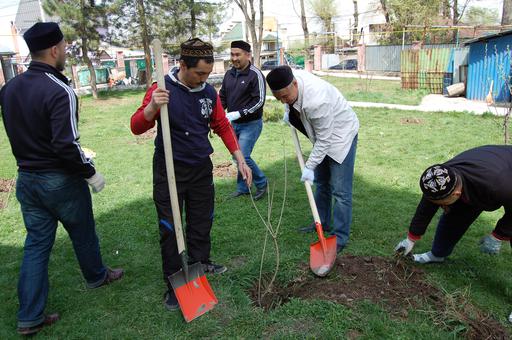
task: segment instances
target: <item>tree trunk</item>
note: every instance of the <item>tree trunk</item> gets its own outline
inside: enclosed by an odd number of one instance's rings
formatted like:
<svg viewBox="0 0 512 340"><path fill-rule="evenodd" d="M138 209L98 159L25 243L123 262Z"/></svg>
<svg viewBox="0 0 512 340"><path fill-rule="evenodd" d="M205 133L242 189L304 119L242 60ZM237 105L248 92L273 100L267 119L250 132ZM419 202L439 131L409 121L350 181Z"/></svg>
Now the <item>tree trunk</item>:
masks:
<svg viewBox="0 0 512 340"><path fill-rule="evenodd" d="M191 26L191 36L193 39L196 35L196 19L195 4L194 0L190 0L190 8Z"/></svg>
<svg viewBox="0 0 512 340"><path fill-rule="evenodd" d="M357 45L358 40L357 35L358 37L358 15L359 17L358 10L358 5L357 0L353 0L354 12L354 26L352 32L353 39L352 40L352 44L353 46ZM334 38L336 39L336 35Z"/></svg>
<svg viewBox="0 0 512 340"><path fill-rule="evenodd" d="M137 0L137 9L139 16L139 22L142 28L141 33L142 41L144 50L145 58L146 85L148 89L152 83L151 60L151 53L149 45L150 45L148 32L148 28L146 22L144 3L144 0ZM157 58L162 56L154 56Z"/></svg>
<svg viewBox="0 0 512 340"><path fill-rule="evenodd" d="M453 0L453 17L452 21L453 25L457 25L459 20L458 2L458 0Z"/></svg>
<svg viewBox="0 0 512 340"><path fill-rule="evenodd" d="M389 25L390 21L389 13L387 5L387 0L380 0L380 2L385 19L387 25L388 23Z"/></svg>
<svg viewBox="0 0 512 340"><path fill-rule="evenodd" d="M304 0L300 0L301 10L301 20L302 28L304 33L304 37L305 43L304 42L305 48L305 61L306 63L309 59L309 50L310 46L309 37L309 31L308 29L306 16L304 4Z"/></svg>
<svg viewBox="0 0 512 340"><path fill-rule="evenodd" d="M256 12L254 8L254 0L234 0L234 1L242 11L247 25L248 26L253 46L253 50L254 64L256 67L260 67L260 59L261 49L263 30L263 0L260 0L259 7L260 20L260 24L257 33L256 28ZM247 7L248 3L250 6L250 12Z"/></svg>
<svg viewBox="0 0 512 340"><path fill-rule="evenodd" d="M501 24L504 25L508 25L512 24L512 0L503 0L503 11Z"/></svg>
<svg viewBox="0 0 512 340"><path fill-rule="evenodd" d="M97 81L95 72L93 64L88 55L89 50L87 37L85 35L81 37L81 44L82 56L87 66L90 73L90 82L92 94L94 99L98 99L97 86ZM84 19L86 21L88 17L87 8L85 5L85 0L81 0L82 18L82 32L86 32Z"/></svg>

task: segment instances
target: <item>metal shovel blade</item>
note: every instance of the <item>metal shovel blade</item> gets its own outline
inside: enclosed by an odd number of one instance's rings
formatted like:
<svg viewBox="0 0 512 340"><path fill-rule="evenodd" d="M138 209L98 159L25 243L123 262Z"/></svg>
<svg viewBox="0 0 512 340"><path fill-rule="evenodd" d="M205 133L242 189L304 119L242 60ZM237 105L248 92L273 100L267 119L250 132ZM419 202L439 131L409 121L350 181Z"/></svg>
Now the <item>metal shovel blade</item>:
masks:
<svg viewBox="0 0 512 340"><path fill-rule="evenodd" d="M185 275L183 269L169 276L168 278L174 290L183 315L187 323L202 315L212 309L218 302L210 285L207 280L201 263L196 263L188 266L188 275Z"/></svg>
<svg viewBox="0 0 512 340"><path fill-rule="evenodd" d="M310 245L310 268L314 274L320 277L325 277L332 269L334 265L336 258L337 253L336 250L337 243L336 240L336 236L330 236L325 238L323 234L323 229L320 223L316 222L316 229L319 239L320 240Z"/></svg>

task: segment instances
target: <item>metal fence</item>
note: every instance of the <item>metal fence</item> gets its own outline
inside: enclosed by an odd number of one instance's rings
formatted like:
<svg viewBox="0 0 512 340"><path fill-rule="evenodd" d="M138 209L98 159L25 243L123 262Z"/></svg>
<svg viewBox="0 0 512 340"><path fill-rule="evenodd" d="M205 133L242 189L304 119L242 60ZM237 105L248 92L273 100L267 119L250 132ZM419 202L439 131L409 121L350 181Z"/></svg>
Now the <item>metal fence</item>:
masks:
<svg viewBox="0 0 512 340"><path fill-rule="evenodd" d="M366 46L365 67L367 71L390 72L401 72L401 51L411 49L413 45L391 45L383 46L378 45L374 46ZM457 45L451 44L437 44L435 45L423 45L423 48L429 49L434 48L445 48L454 47Z"/></svg>
<svg viewBox="0 0 512 340"><path fill-rule="evenodd" d="M451 48L434 48L430 49L410 50L403 50L401 53L401 85L403 89L426 89L433 93L443 93L443 79L448 70L449 63L452 50Z"/></svg>

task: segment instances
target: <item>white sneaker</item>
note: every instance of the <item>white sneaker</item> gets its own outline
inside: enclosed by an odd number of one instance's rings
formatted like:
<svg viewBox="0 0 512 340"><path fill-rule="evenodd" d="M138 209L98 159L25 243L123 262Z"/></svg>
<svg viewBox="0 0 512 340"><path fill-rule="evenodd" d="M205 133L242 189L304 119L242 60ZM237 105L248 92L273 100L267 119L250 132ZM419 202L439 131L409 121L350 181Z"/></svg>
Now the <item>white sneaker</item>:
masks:
<svg viewBox="0 0 512 340"><path fill-rule="evenodd" d="M414 261L421 264L432 263L440 263L444 261L446 257L437 257L433 255L431 251L428 252L420 254L414 254L413 257Z"/></svg>

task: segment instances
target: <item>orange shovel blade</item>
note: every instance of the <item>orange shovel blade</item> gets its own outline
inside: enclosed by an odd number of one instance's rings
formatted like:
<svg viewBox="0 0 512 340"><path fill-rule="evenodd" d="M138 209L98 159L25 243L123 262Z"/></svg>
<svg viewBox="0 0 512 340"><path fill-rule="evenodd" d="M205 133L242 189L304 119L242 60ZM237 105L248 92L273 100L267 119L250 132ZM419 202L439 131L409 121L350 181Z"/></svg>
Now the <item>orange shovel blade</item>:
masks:
<svg viewBox="0 0 512 340"><path fill-rule="evenodd" d="M311 244L310 247L310 268L314 274L320 277L324 277L330 272L334 265L336 258L337 253L336 248L337 243L336 240L336 236L330 236L325 238L323 234L323 230L320 223L316 223L316 227L317 233L319 237L319 241Z"/></svg>
<svg viewBox="0 0 512 340"><path fill-rule="evenodd" d="M214 308L218 301L205 275L200 263L196 263L188 267L189 274L188 277L188 281L186 280L185 273L181 270L169 276L169 280L174 290L183 315L187 323L202 315Z"/></svg>

